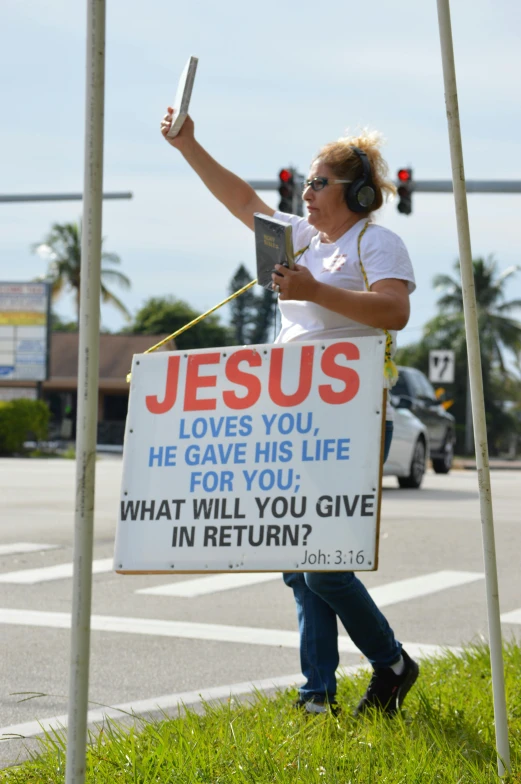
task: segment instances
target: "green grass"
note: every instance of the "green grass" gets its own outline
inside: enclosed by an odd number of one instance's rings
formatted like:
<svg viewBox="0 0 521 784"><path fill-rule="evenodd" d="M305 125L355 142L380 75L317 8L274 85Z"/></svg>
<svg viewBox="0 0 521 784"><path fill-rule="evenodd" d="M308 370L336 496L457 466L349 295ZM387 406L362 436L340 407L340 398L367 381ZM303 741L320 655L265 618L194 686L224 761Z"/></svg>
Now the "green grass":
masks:
<svg viewBox="0 0 521 784"><path fill-rule="evenodd" d="M109 721L91 735L88 751L86 781L93 784L192 784L253 784L273 782L320 782L324 784L464 784L488 784L498 780L497 772L489 658L485 646L469 647L461 657L451 654L421 663L420 679L409 695L402 715L392 720L374 714L355 721L351 714L368 681L368 672L342 679L339 694L342 713L337 719L330 715L309 717L293 710L291 704L297 693L287 692L270 699L260 694L242 704L232 700L220 705L206 705L202 714L188 710L183 717L150 722L136 718L133 729ZM41 755L20 766L0 771L0 781L10 784L52 784L64 781L66 748L64 734L47 734L41 742ZM512 642L504 647L512 772L509 782L521 782L521 647Z"/></svg>

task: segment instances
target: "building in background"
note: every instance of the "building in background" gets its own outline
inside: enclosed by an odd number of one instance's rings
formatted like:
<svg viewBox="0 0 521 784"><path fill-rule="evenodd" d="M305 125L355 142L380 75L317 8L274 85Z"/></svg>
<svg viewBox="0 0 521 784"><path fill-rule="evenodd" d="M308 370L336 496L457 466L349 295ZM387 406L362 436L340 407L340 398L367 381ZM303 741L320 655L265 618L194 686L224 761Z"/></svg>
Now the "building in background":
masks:
<svg viewBox="0 0 521 784"><path fill-rule="evenodd" d="M48 403L51 411L49 440L74 441L76 424L78 357L79 333L55 332L50 334L49 349L49 377L42 382L0 379L0 400L11 400L15 398L41 399ZM123 441L125 422L128 407L129 387L126 377L131 368L133 355L143 353L152 345L159 342L166 336L100 334L100 343L98 418L98 429L97 444L102 445L121 445ZM173 350L175 344L171 341L159 350Z"/></svg>

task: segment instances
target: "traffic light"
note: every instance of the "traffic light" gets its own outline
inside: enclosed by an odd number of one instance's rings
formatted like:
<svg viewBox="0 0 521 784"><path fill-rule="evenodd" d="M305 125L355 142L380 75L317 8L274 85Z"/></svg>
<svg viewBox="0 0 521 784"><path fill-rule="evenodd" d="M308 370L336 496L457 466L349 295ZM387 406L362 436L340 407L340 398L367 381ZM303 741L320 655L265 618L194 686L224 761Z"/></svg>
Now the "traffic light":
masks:
<svg viewBox="0 0 521 784"><path fill-rule="evenodd" d="M279 211L291 214L294 214L294 196L295 190L294 173L292 169L284 169L279 170L279 182L280 182L278 190L280 195Z"/></svg>
<svg viewBox="0 0 521 784"><path fill-rule="evenodd" d="M400 213L407 215L411 214L412 210L413 177L411 168L399 169L397 176L398 180L398 186L397 191L399 198L397 208Z"/></svg>

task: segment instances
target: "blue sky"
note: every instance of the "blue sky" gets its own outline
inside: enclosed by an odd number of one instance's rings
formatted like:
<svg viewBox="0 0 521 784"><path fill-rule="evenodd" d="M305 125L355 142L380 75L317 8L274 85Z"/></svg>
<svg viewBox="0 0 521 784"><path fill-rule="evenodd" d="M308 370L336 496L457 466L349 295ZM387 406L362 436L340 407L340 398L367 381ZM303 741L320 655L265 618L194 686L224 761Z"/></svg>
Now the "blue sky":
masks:
<svg viewBox="0 0 521 784"><path fill-rule="evenodd" d="M304 174L319 146L363 125L381 130L388 141L383 151L393 175L399 167L411 165L418 179L450 179L450 163L436 6L435 2L375 0L364 5L342 1L256 4L229 0L223 3L111 0L107 4L107 31L104 190L133 191L132 201L104 202L103 228L106 250L118 253L133 286L129 292L114 290L134 313L149 296L174 295L201 311L222 300L239 262L255 271L253 235L210 196L177 152L163 141L158 126L167 105L173 101L178 76L190 54L200 57L191 110L199 140L224 165L246 179L274 179L281 167L293 164ZM86 3L55 0L28 4L4 0L0 41L2 84L2 122L0 126L0 193L72 192L82 190L83 168ZM521 125L520 48L521 8L518 0L452 0L451 7L466 174L468 179L521 179L519 132ZM400 340L402 345L418 339L423 323L434 315L436 296L430 281L437 272L451 272L458 250L453 197L449 194L415 194L412 216L399 215L394 202L381 211L377 220L403 236L413 261L419 289L413 294L411 319ZM0 280L28 280L45 271L44 261L30 252L30 245L44 238L52 223L76 220L81 214L81 202L0 205ZM502 269L521 262L520 195L472 195L468 196L473 256L495 254ZM115 309L102 307L103 325L115 331L125 324ZM55 308L65 318L72 316L72 298L64 297ZM521 297L521 273L508 289L508 297ZM276 208L278 194L265 192L262 197Z"/></svg>

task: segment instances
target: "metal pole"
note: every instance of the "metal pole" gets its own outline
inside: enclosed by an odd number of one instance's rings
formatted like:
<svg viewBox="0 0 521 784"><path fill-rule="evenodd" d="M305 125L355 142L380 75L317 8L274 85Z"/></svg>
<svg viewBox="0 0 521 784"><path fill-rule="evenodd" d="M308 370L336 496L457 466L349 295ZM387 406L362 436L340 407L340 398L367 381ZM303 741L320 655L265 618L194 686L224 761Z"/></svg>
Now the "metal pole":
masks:
<svg viewBox="0 0 521 784"><path fill-rule="evenodd" d="M472 420L472 405L471 398L470 375L470 369L467 361L466 399L465 422L465 454L470 457L474 452L474 438Z"/></svg>
<svg viewBox="0 0 521 784"><path fill-rule="evenodd" d="M83 784L85 779L89 674L94 504L98 384L99 374L100 261L101 253L103 154L105 18L105 0L88 0L87 11L85 151L79 333L77 432L76 449L76 502L74 540L74 562L67 747L66 784Z"/></svg>
<svg viewBox="0 0 521 784"><path fill-rule="evenodd" d="M498 772L500 777L510 770L510 763L499 601L489 463L478 327L477 311L473 272L460 125L450 14L449 0L437 0L446 107L448 124L462 282L465 323L467 339L472 408L474 427L483 542L494 707Z"/></svg>
<svg viewBox="0 0 521 784"><path fill-rule="evenodd" d="M487 193L510 194L521 193L521 181L507 180L496 181L476 180L466 180L466 193ZM411 184L413 193L421 192L430 193L453 192L453 183L449 180L417 180L413 179ZM397 182L394 184L398 185L401 183Z"/></svg>
<svg viewBox="0 0 521 784"><path fill-rule="evenodd" d="M521 193L521 180L466 180L466 193L475 193L517 194ZM453 192L453 182L450 180L419 180L413 179L411 182L412 193L417 193L421 192L426 193L446 193ZM280 184L277 180L248 180L248 182L254 190L264 190L277 191ZM304 176L296 171L295 176L295 182L299 181L302 184L304 180ZM403 184L399 181L395 181L396 186Z"/></svg>
<svg viewBox="0 0 521 784"><path fill-rule="evenodd" d="M16 202L14 203L29 202L60 201L83 200L83 194L75 193L59 193L57 194L16 194L0 195L0 203ZM108 192L103 194L102 198L106 200L127 199L132 199L132 192Z"/></svg>

